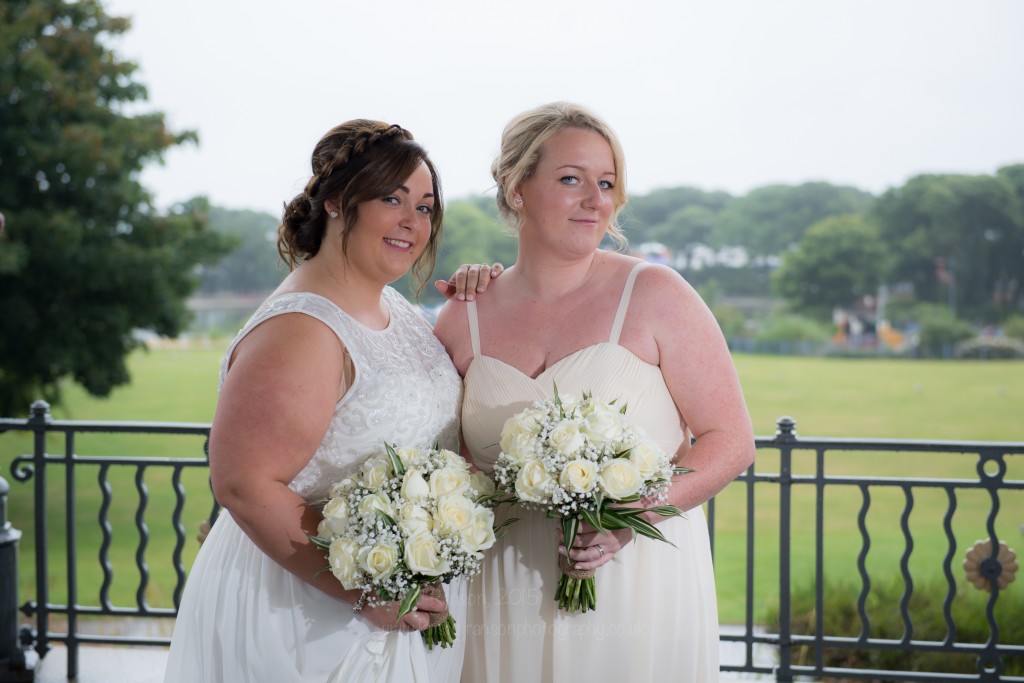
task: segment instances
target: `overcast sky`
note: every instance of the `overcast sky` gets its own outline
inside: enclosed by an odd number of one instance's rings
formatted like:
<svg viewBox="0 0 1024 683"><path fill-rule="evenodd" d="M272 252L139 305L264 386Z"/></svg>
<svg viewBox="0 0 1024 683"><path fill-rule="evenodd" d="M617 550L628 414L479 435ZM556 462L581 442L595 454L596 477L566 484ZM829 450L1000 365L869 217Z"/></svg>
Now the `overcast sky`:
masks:
<svg viewBox="0 0 1024 683"><path fill-rule="evenodd" d="M201 143L168 153L165 166L146 171L142 178L162 207L203 193L223 207L265 210L273 214L306 183L312 146L332 125L357 117L382 119L406 127L427 147L439 168L448 200L491 191L489 168L504 124L519 111L550 100L571 100L590 107L617 129L626 150L629 191L634 195L680 184L740 194L762 185L820 180L878 193L922 172L991 173L1004 164L1024 163L1024 1L1018 0L514 0L250 0L244 3L203 0L107 0L108 13L133 18L133 29L112 45L118 54L139 64L138 79L149 87L148 109L164 111L173 130L196 129Z"/></svg>

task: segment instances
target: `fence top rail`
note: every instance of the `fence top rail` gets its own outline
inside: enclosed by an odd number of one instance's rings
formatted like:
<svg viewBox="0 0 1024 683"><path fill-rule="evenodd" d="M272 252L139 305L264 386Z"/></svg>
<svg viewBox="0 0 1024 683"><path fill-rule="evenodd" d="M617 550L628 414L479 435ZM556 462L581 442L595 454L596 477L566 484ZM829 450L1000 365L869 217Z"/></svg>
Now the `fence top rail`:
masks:
<svg viewBox="0 0 1024 683"><path fill-rule="evenodd" d="M47 432L128 433L185 434L206 435L210 430L210 423L172 422L138 421L67 420L49 420L44 423L21 419L0 418L0 432L9 431L36 431L41 430Z"/></svg>
<svg viewBox="0 0 1024 683"><path fill-rule="evenodd" d="M964 441L929 439L893 439L834 437L799 437L793 434L791 440L781 441L774 437L761 436L755 437L755 445L759 448L778 448L785 445L801 450L819 449L826 450L888 450L934 452L963 452L998 451L1008 454L1024 454L1024 441Z"/></svg>
<svg viewBox="0 0 1024 683"><path fill-rule="evenodd" d="M858 450L877 451L892 450L926 452L976 453L998 451L1003 454L1024 454L1024 441L967 441L894 438L802 437L795 431L796 422L786 415L777 421L779 429L773 436L755 436L756 448L778 448L786 446L798 449L811 449L853 451ZM38 401L32 405L32 415L26 419L0 417L0 433L11 430L18 431L183 434L207 435L211 429L210 423L141 421L53 420L46 402Z"/></svg>

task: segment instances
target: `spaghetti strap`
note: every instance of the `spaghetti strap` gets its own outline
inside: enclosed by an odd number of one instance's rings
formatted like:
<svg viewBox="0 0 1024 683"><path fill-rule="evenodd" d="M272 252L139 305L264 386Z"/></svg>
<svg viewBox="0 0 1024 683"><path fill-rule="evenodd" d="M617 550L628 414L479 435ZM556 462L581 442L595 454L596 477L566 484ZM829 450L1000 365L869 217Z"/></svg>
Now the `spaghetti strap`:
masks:
<svg viewBox="0 0 1024 683"><path fill-rule="evenodd" d="M471 342L474 358L481 356L480 341L476 303L475 301L467 301L467 311Z"/></svg>
<svg viewBox="0 0 1024 683"><path fill-rule="evenodd" d="M618 345L625 316L630 299L635 280L639 272L648 264L642 261L635 265L628 275L620 300L613 323L611 333L609 337L609 342L613 344Z"/></svg>

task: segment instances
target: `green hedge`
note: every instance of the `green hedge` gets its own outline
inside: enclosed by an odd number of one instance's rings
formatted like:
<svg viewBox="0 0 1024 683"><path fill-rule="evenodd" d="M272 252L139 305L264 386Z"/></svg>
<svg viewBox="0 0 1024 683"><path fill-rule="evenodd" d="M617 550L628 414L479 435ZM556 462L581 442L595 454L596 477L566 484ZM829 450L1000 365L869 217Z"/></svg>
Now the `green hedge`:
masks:
<svg viewBox="0 0 1024 683"><path fill-rule="evenodd" d="M977 673L976 656L952 653L850 648L827 648L824 653L825 667L942 673ZM899 640L903 638L904 626L899 607L905 590L902 578L895 577L885 580L873 580L865 607L871 626L869 636L873 638ZM942 642L948 632L942 611L947 589L945 582L933 580L915 585L908 607L913 626L912 640ZM852 582L833 583L826 581L824 588L823 626L825 635L837 637L859 637L862 623L856 606L861 586ZM950 609L956 630L955 643L985 644L989 638L989 628L985 610L990 594L964 583L959 586ZM995 611L1000 643L1018 645L1024 642L1024 586L1018 581L1008 585L999 595ZM792 598L792 631L794 635L812 635L815 627L814 582L794 587ZM1019 676L1024 674L1024 656L1003 657L1003 676ZM811 647L794 647L791 659L793 665L814 665L814 653ZM766 614L766 622L778 628L778 610L775 606Z"/></svg>

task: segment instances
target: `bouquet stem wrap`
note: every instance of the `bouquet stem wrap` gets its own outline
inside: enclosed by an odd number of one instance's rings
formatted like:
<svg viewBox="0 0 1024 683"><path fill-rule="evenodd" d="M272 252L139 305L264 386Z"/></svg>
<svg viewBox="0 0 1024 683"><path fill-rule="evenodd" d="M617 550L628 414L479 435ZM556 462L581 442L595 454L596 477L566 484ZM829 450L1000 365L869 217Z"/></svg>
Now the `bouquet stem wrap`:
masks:
<svg viewBox="0 0 1024 683"><path fill-rule="evenodd" d="M596 609L596 586L595 581L596 569L585 570L576 568L568 557L558 554L558 565L561 573L555 597L562 609L571 612L585 612Z"/></svg>
<svg viewBox="0 0 1024 683"><path fill-rule="evenodd" d="M443 586L440 581L421 585L421 594L429 596L440 600L445 604L445 608L439 612L427 612L430 620L428 628L422 632L423 639L428 649L432 649L434 645L439 645L443 648L447 648L454 642L456 635L455 621L447 609L447 601Z"/></svg>
<svg viewBox="0 0 1024 683"><path fill-rule="evenodd" d="M430 627L438 626L450 617L447 607L447 601L443 586L440 582L433 582L435 583L425 584L422 589L422 594L438 599L445 604L445 609L441 612L430 612Z"/></svg>

